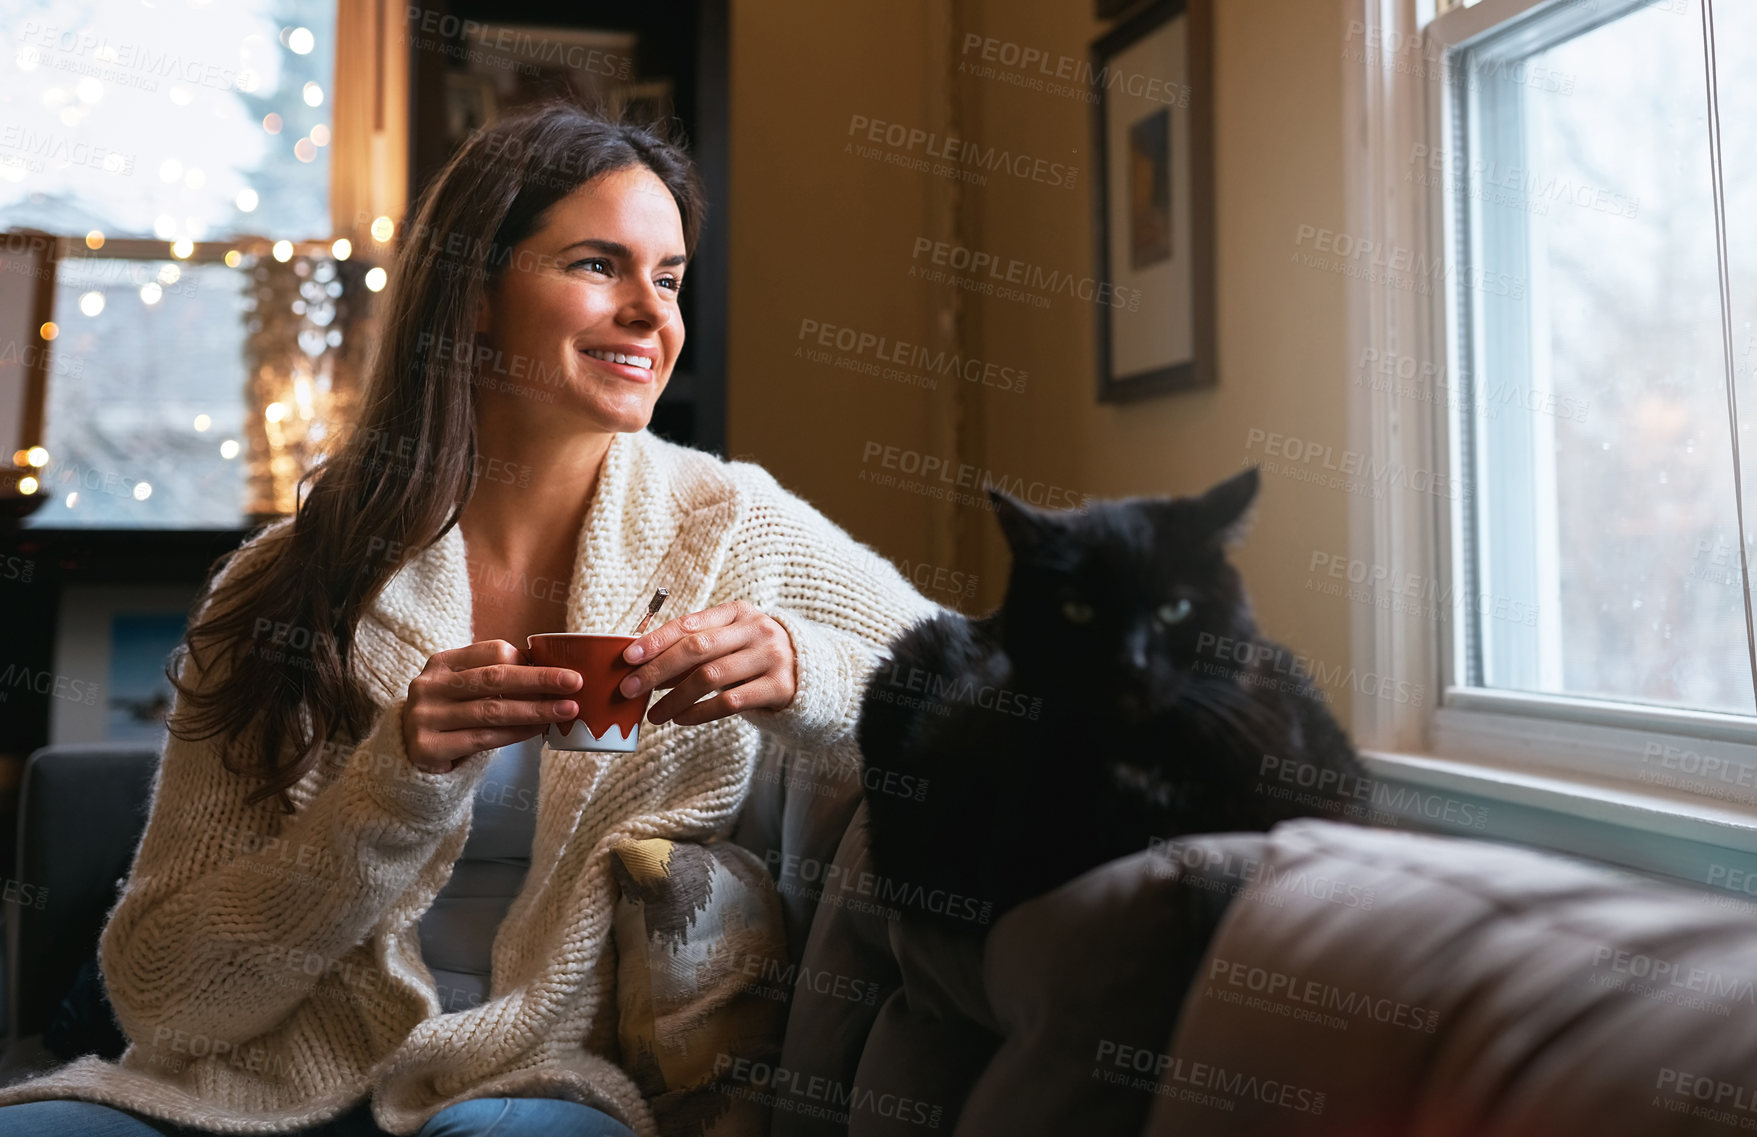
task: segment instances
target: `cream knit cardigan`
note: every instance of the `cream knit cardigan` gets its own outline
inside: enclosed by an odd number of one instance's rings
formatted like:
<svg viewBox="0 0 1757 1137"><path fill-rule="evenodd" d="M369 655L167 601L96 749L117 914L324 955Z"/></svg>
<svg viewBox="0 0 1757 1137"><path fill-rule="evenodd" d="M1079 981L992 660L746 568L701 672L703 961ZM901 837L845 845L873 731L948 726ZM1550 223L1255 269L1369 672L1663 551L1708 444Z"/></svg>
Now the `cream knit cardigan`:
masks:
<svg viewBox="0 0 1757 1137"><path fill-rule="evenodd" d="M253 783L224 770L215 744L168 740L157 772L148 825L99 947L102 973L130 1047L116 1064L88 1057L0 1092L0 1104L54 1098L90 1099L213 1132L276 1133L317 1125L370 1096L379 1127L410 1135L441 1108L472 1097L541 1096L577 1100L618 1116L644 1137L655 1133L651 1111L615 1061L612 845L634 837L702 838L729 829L766 745L856 752L853 733L863 685L886 642L911 622L939 611L886 562L752 464L722 460L642 433L614 435L579 542L565 623L568 630L630 630L657 585L671 588L670 617L742 597L784 625L797 653L798 692L785 710L748 712L704 725L644 724L637 750L628 755L544 752L530 873L493 941L490 997L471 1009L442 1015L433 980L419 953L416 923L447 879L464 843L487 756L473 757L448 774L421 773L406 760L400 722L407 685L435 652L472 643L472 596L463 535L457 527L404 564L358 624L357 671L383 713L358 747L338 747L292 789L294 814L271 802L244 804Z"/></svg>

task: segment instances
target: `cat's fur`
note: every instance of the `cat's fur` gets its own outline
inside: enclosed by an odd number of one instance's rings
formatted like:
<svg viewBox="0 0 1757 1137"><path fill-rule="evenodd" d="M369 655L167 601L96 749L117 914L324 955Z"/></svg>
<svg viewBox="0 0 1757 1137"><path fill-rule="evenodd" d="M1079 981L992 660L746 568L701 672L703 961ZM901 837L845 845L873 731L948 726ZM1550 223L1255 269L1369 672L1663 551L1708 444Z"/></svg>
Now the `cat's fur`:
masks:
<svg viewBox="0 0 1757 1137"><path fill-rule="evenodd" d="M1259 636L1238 574L1224 556L1259 488L1254 467L1195 497L1093 501L1083 511L1049 512L990 491L1014 558L1003 606L980 619L947 612L913 626L896 640L866 689L859 728L874 866L892 902L978 931L1009 908L1105 862L1182 834L1265 829L1296 814L1345 815L1343 797L1299 797L1327 770L1326 789L1359 787L1363 776L1353 748L1304 674L1305 661ZM1303 764L1291 785L1263 772L1267 759Z"/></svg>

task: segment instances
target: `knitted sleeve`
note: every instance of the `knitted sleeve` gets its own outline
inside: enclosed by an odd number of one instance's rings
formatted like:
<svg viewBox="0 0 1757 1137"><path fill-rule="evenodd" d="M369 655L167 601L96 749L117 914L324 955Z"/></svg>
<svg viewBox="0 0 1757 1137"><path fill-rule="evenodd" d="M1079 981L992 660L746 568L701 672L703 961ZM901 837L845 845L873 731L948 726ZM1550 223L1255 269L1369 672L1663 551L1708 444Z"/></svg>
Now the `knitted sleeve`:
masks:
<svg viewBox="0 0 1757 1137"><path fill-rule="evenodd" d="M402 739L401 701L386 707L365 740L340 755L340 771L327 767L328 782L290 816L273 800L246 804L253 782L225 769L217 741L167 740L155 776L148 821L124 889L101 934L99 956L106 987L124 1032L135 1045L158 1044L183 1031L211 1050L221 1041L235 1046L277 1027L309 995L330 962L361 942L467 819L474 789L488 763L481 755L446 774L424 773L408 762ZM188 655L179 678L193 688L225 682L223 662L211 658L209 675Z"/></svg>
<svg viewBox="0 0 1757 1137"><path fill-rule="evenodd" d="M809 503L783 489L769 473L753 465L735 462L748 493L747 510L722 575L735 593L751 601L787 629L796 653L797 691L787 708L743 712L746 720L791 746L820 747L852 742L865 685L890 642L909 626L944 610L920 594L889 561L842 530Z"/></svg>

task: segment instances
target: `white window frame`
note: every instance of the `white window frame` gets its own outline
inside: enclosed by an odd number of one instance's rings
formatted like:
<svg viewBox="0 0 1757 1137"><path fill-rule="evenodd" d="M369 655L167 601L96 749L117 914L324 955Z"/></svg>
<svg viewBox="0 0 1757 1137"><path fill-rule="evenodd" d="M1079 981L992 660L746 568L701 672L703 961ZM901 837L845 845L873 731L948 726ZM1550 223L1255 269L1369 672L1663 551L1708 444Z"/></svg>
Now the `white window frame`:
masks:
<svg viewBox="0 0 1757 1137"><path fill-rule="evenodd" d="M1351 728L1374 775L1511 805L1515 823L1503 836L1604 853L1602 827L1571 822L1605 823L1739 854L1757 854L1757 808L1663 786L1693 754L1757 776L1757 718L1464 687L1462 646L1454 634L1465 614L1428 624L1364 603L1351 611L1352 650L1358 670L1415 680L1440 696L1423 706L1355 695ZM1444 55L1523 16L1570 0L1489 0L1434 16L1432 0L1344 0L1347 17L1399 51L1344 64L1345 185L1349 233L1419 258L1448 257L1447 234L1457 232L1454 202L1438 177L1428 187L1403 177L1419 144L1450 152L1452 83L1441 75ZM1350 547L1357 560L1444 582L1461 582L1462 499L1407 492L1350 499ZM1452 288L1435 288L1430 295L1357 281L1350 284L1347 367L1356 374L1371 350L1445 363L1445 376L1458 376L1464 347ZM1350 447L1414 469L1441 472L1456 486L1465 472L1453 445L1455 420L1447 398L1424 403L1364 382L1350 384ZM1675 852L1651 852L1648 864L1700 880L1701 855L1676 856L1677 843L1659 843ZM1602 15L1616 0L1596 0L1592 8ZM1570 818L1568 827L1540 819Z"/></svg>

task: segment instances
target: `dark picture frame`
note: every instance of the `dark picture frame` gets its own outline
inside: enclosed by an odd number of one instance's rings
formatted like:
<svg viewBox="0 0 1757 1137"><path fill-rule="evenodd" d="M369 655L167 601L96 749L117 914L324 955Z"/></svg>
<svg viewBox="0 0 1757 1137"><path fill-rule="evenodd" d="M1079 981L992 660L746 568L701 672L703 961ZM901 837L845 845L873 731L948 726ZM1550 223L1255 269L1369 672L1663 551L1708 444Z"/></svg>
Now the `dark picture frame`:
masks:
<svg viewBox="0 0 1757 1137"><path fill-rule="evenodd" d="M1111 283L1117 300L1097 306L1097 401L1121 403L1174 391L1210 387L1216 383L1214 309L1214 205L1212 115L1212 0L1156 0L1093 43L1095 188L1094 235L1098 279Z"/></svg>

